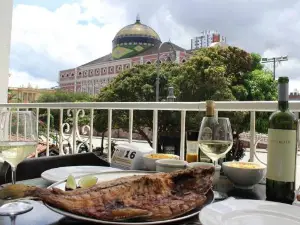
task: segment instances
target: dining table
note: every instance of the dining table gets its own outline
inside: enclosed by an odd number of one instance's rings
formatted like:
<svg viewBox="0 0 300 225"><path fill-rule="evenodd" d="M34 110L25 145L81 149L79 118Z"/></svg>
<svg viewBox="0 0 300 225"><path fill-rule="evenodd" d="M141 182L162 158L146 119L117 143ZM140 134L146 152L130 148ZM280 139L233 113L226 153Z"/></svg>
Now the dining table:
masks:
<svg viewBox="0 0 300 225"><path fill-rule="evenodd" d="M42 202L38 201L28 200L33 206L33 210L24 214L16 216L16 225L92 225L96 223L89 223L91 222L82 221L66 217L55 212L46 207ZM236 189L233 185L225 176L221 176L218 184L214 186L214 190L225 192L229 197L233 197L239 199L247 199L264 200L266 199L265 192L265 183L260 183L256 185L251 189ZM17 182L28 185L32 185L45 188L51 185L52 183L41 178L37 178ZM185 220L172 223L164 223L171 225L179 224L184 225L202 225L199 220L198 213L197 215ZM10 217L5 216L0 216L0 225L11 225ZM4 203L3 200L0 205Z"/></svg>

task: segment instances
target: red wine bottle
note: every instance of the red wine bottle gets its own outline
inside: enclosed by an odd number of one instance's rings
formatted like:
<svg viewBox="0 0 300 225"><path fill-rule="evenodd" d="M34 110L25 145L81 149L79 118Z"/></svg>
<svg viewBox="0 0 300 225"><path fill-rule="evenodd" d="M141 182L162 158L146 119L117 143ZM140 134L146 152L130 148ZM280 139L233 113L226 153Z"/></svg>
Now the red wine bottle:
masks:
<svg viewBox="0 0 300 225"><path fill-rule="evenodd" d="M288 100L289 92L289 81L288 77L279 77L278 82L278 110L271 115L269 119L268 140L268 155L267 164L266 187L266 194L267 200L285 203L291 203L294 201L295 191L296 164L297 150L297 121L295 116L289 109L289 104Z"/></svg>

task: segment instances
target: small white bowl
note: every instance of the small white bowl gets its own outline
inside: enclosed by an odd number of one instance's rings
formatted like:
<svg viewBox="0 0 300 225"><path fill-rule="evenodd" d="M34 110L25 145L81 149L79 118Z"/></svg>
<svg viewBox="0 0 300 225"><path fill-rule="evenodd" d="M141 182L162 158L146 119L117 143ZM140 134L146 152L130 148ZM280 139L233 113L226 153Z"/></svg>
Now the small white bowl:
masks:
<svg viewBox="0 0 300 225"><path fill-rule="evenodd" d="M224 173L227 177L234 185L236 188L245 189L251 189L262 180L266 173L266 167L257 163L251 162L223 162L222 166ZM252 165L256 167L254 168L246 168ZM239 165L238 167L234 166L234 164Z"/></svg>
<svg viewBox="0 0 300 225"><path fill-rule="evenodd" d="M173 159L161 159L156 161L156 171L161 172L170 172L178 170L185 169L187 168L187 164L188 164L186 161Z"/></svg>
<svg viewBox="0 0 300 225"><path fill-rule="evenodd" d="M156 161L162 159L172 159L179 160L179 156L172 154L155 153L151 153L153 154L147 154L143 155L143 158L144 164L147 170L154 171L156 171ZM157 158L151 158L151 155L157 156Z"/></svg>
<svg viewBox="0 0 300 225"><path fill-rule="evenodd" d="M220 178L220 173L221 167L220 165L216 165L216 167L213 163L201 162L191 162L193 163L188 163L187 167L190 168L192 168L200 166L204 166L215 167L215 172L213 178L213 185L217 184Z"/></svg>

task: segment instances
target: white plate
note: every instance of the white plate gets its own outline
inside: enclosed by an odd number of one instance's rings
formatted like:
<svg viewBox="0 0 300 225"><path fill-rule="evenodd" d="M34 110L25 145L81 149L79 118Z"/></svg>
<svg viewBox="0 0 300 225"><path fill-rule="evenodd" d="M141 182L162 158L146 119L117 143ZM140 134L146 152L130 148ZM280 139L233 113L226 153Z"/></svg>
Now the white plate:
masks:
<svg viewBox="0 0 300 225"><path fill-rule="evenodd" d="M55 182L66 180L69 175L71 174L76 177L79 176L83 176L88 174L95 173L110 171L120 171L120 169L110 167L98 166L72 166L68 167L61 167L55 168L45 171L41 174L41 177L46 180L54 183Z"/></svg>
<svg viewBox="0 0 300 225"><path fill-rule="evenodd" d="M206 207L200 212L199 216L200 222L204 225L281 225L285 224L290 225L300 225L300 217L299 208L291 205L267 201L251 200L239 200L232 198L221 202L212 204Z"/></svg>
<svg viewBox="0 0 300 225"><path fill-rule="evenodd" d="M204 207L202 207L195 209L188 213L180 217L168 220L151 222L113 222L100 220L82 216L71 213L51 206L45 203L46 206L50 209L57 213L61 214L68 217L84 221L94 222L95 223L121 225L144 225L161 224L179 221L184 220L199 214L199 211ZM109 172L105 172L96 174L90 174L97 177L99 182L103 181L107 181L122 177L136 175L145 175L150 174L156 172L146 171L113 171ZM207 199L204 205L204 206L209 204L213 202L214 200L214 195L212 191L210 191L207 195ZM48 187L49 188L55 187L64 190L65 186L65 181L60 181ZM77 176L76 181L77 181L81 178Z"/></svg>

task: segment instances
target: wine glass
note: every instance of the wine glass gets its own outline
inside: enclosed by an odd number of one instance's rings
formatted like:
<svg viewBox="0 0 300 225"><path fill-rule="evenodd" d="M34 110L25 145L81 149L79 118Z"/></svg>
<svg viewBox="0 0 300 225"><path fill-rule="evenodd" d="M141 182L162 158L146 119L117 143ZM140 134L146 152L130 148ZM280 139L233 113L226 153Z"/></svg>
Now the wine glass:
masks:
<svg viewBox="0 0 300 225"><path fill-rule="evenodd" d="M16 184L16 172L18 164L24 160L29 154L35 153L38 140L37 127L37 119L35 115L32 111L5 111L0 112L0 157L5 161L10 164L12 172L12 184ZM11 216L11 219L13 225L15 220L16 215L24 213L29 211L33 208L31 204L23 201L17 201L5 204L0 207L0 215L5 216Z"/></svg>
<svg viewBox="0 0 300 225"><path fill-rule="evenodd" d="M199 133L198 140L199 146L203 153L205 154L213 161L214 165L217 165L219 159L225 156L232 147L233 143L233 139L231 125L229 119L220 117L219 118L211 117L204 117L202 120ZM215 199L223 199L228 196L224 193L219 192L214 190Z"/></svg>

